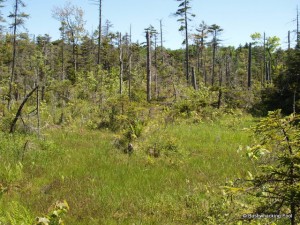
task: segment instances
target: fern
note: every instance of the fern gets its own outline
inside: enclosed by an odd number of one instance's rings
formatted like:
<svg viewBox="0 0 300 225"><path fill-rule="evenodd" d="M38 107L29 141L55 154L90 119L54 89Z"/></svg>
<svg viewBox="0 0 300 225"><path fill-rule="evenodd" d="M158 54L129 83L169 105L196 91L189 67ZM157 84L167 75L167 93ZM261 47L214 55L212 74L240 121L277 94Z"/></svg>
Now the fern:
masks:
<svg viewBox="0 0 300 225"><path fill-rule="evenodd" d="M0 210L0 224L7 225L31 225L33 220L33 218L32 216L26 208L19 203L15 201L9 203L8 204L5 208L5 212L1 212Z"/></svg>
<svg viewBox="0 0 300 225"><path fill-rule="evenodd" d="M17 181L21 179L23 174L23 166L21 162L19 162L14 166L13 166L10 164L4 165L4 166L0 173L0 180L1 180L8 186Z"/></svg>

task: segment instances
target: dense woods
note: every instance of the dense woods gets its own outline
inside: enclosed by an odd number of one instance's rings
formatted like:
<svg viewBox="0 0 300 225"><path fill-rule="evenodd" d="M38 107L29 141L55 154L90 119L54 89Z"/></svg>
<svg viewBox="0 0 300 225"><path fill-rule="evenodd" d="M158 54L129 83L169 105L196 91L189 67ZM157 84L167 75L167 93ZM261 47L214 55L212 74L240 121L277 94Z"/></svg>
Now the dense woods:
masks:
<svg viewBox="0 0 300 225"><path fill-rule="evenodd" d="M189 26L190 20L199 20L193 13L190 0L178 0L178 10L174 14L178 20L178 29L184 33L182 49L168 49L164 47L163 19L158 26L145 27L145 40L133 41L130 29L126 34L113 30L111 22L102 20L102 0L92 1L99 9L99 28L92 32L86 31L83 9L72 4L53 8L52 15L60 24L60 39L53 39L50 34L31 36L22 28L30 18L26 11L25 1L16 0L11 2L14 10L8 15L0 15L0 184L0 224L62 224L61 217L66 216L66 224L134 224L138 221L152 224L300 224L300 194L299 171L300 161L299 128L300 92L300 54L298 22L296 26L297 42L288 41L288 49L281 48L279 38L265 33L250 34L252 41L236 47L223 45L221 35L223 31L222 24L207 24L204 20L192 31ZM101 174L111 178L107 183L117 194L119 185L128 206L117 206L97 197L102 209L93 200L97 194L105 196L111 201L122 202L119 198L106 193L99 179ZM138 187L130 196L131 186L136 188L135 183L146 183L151 193L139 192ZM146 177L150 180L131 181L127 190L119 180L131 180L135 176ZM159 186L165 177L177 177L177 181L170 181L170 187ZM279 215L275 220L265 217L258 220L250 215ZM83 170L84 165L100 173L91 175ZM207 166L208 161L216 160L223 156L218 165ZM151 197L163 190L167 190L166 196ZM258 137L250 139L249 125ZM209 181L205 173L211 174L217 181ZM77 196L73 197L71 189L72 185ZM101 187L105 192L94 192ZM142 173L141 166L149 172ZM86 164L81 166L80 159ZM210 170L219 170L216 174ZM85 209L80 210L80 203ZM227 142L225 137L232 138ZM0 0L1 7L4 1Z"/></svg>

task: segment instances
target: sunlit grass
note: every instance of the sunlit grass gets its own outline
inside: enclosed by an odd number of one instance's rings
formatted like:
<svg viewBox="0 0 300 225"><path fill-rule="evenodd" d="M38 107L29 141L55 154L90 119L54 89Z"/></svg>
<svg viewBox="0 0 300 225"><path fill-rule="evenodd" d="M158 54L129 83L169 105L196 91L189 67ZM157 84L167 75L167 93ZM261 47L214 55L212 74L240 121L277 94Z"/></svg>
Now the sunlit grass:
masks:
<svg viewBox="0 0 300 225"><path fill-rule="evenodd" d="M242 130L251 123L251 118L245 117L237 122L235 117L221 119L220 123L208 121L197 124L190 124L182 123L159 128L154 132L149 131L150 137L143 136L135 141L135 153L130 156L115 148L113 144L114 136L110 131L94 131L82 129L53 129L48 131L42 148L27 152L24 161L24 190L18 199L32 211L33 215L40 215L47 212L48 207L57 200L67 199L71 209L66 219L66 224L78 225L101 224L201 224L201 215L207 213L210 201L207 196L211 193L219 193L219 186L224 185L227 180L239 177L252 167L250 163L237 152L238 146L250 144L251 140L247 131ZM154 142L159 136L172 138L178 146L178 152L156 158L151 157L146 154L147 145Z"/></svg>

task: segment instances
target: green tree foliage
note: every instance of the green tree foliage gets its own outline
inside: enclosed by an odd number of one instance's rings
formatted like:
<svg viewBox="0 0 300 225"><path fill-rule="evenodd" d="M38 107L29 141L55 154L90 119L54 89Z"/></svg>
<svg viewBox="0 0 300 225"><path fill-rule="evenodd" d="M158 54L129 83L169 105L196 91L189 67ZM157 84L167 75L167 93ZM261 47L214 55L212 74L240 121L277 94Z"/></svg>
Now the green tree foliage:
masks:
<svg viewBox="0 0 300 225"><path fill-rule="evenodd" d="M280 40L281 39L276 36L266 37L265 32L263 35L257 32L250 35L252 41L251 45L256 46L256 48L253 53L255 54L259 54L260 56L260 61L256 62L261 69L261 82L265 84L265 81L270 82L275 74L277 70L277 65L278 67L277 61L275 57L275 52L279 46L280 44Z"/></svg>
<svg viewBox="0 0 300 225"><path fill-rule="evenodd" d="M300 108L300 102L299 104L300 94L300 84L299 86L300 77L299 73L300 69L300 49L292 49L288 51L286 59L286 66L278 76L274 78L274 85L268 87L262 91L262 101L261 105L265 107L265 111L269 110L282 109L282 113L289 114L293 112L299 112Z"/></svg>
<svg viewBox="0 0 300 225"><path fill-rule="evenodd" d="M199 74L201 69L201 71L203 76L203 80L206 85L207 81L207 76L205 66L205 44L205 39L207 38L208 30L208 26L203 20L202 23L196 29L197 33L194 36L194 41L197 47L197 55L196 53L197 61L197 71Z"/></svg>
<svg viewBox="0 0 300 225"><path fill-rule="evenodd" d="M102 55L105 55L105 54L102 54L101 50L102 42L102 7L102 0L90 0L92 3L98 6L99 15L98 16L99 23L98 24L98 34L97 39L98 43L97 48L97 63L99 66L101 61Z"/></svg>
<svg viewBox="0 0 300 225"><path fill-rule="evenodd" d="M78 69L78 59L79 53L78 49L79 47L78 45L82 38L83 37L84 27L85 22L83 18L84 13L82 9L68 3L62 8L58 7L54 8L52 13L54 18L61 22L62 26L61 30L62 34L62 36L67 38L67 39L71 44L72 48L71 53L72 51L72 67L74 68L69 69L69 79L75 82L76 78L76 74Z"/></svg>
<svg viewBox="0 0 300 225"><path fill-rule="evenodd" d="M292 225L295 225L297 220L299 223L300 191L300 149L299 122L299 117L294 114L283 118L279 110L269 113L268 117L262 120L254 129L258 139L258 144L249 149L248 150L248 156L256 161L258 166L257 170L257 174L253 175L249 174L248 186L243 189L249 194L255 196L260 199L255 209L254 213L277 214L277 215L290 214L290 221Z"/></svg>
<svg viewBox="0 0 300 225"><path fill-rule="evenodd" d="M5 20L2 15L2 13L0 10L0 35L2 35L3 27L3 25L1 23L5 22ZM4 0L0 0L0 9L4 7L3 4Z"/></svg>
<svg viewBox="0 0 300 225"><path fill-rule="evenodd" d="M14 84L19 79L16 75L17 52L17 28L24 25L25 21L25 19L29 17L29 15L25 13L20 11L21 8L26 6L24 2L21 0L15 0L13 7L13 12L10 13L8 17L12 19L10 26L13 30L13 50L12 55L11 72L9 85L8 100L8 109L10 109L12 100L13 98L13 94L15 95L15 99L17 100L19 96L18 89L16 89Z"/></svg>
<svg viewBox="0 0 300 225"><path fill-rule="evenodd" d="M223 31L223 29L218 25L214 24L208 27L208 32L212 34L213 37L211 42L212 46L213 53L212 58L212 67L211 80L211 84L213 87L215 80L215 73L216 57L216 53L218 45L220 40L218 38L219 33Z"/></svg>
<svg viewBox="0 0 300 225"><path fill-rule="evenodd" d="M164 49L161 42L161 50L157 50L157 33L151 25L147 30L152 35L148 50L152 52L153 67L149 66L154 79L148 79L148 90L155 89L155 98L147 102L147 70L147 49L141 44L132 42L130 35L112 30L112 26L108 21L102 31L100 20L98 30L86 34L84 26L83 10L70 4L53 10L53 15L60 23L60 39L54 40L47 34L32 38L30 34L17 32L28 16L20 10L24 5L21 0L15 0L14 12L10 15L13 34L0 34L0 117L1 139L0 170L0 194L3 198L0 207L0 219L9 224L33 223L29 209L35 212L48 206L48 202L41 202L40 187L44 182L44 172L53 172L51 179L58 175L59 185L71 186L77 175L66 176L60 167L67 163L52 164L51 156L67 162L81 162L81 155L90 156L91 165L102 165L94 160L103 156L119 162L124 162L124 155L115 152L112 143L127 152L129 146L134 146L134 155L126 166L129 170L136 163L150 162L149 167L159 157L155 170L160 175L160 164L165 172L184 169L181 174L184 181L190 168L189 160L197 171L188 173L200 181L199 186L188 187L188 196L185 191L176 193L176 201L170 204L162 197L161 202L167 213L166 219L179 217L178 223L230 224L229 218L239 216L238 209L256 212L282 212L297 215L293 212L299 208L298 161L299 137L296 133L298 118L293 115L284 119L274 112L256 128L260 145L249 149L248 156L261 159L265 166L259 168L259 173L250 176L247 188L252 197L239 197L239 201L254 202L253 207L240 203L233 207L226 195L220 197L218 193L209 191L202 187L203 177L213 177L207 174L214 172L222 173L222 185L230 172L226 171L228 164L236 166L229 169L233 172L237 165L224 162L221 171L209 170L217 160L206 161L203 176L199 177L199 164L210 157L202 154L206 143L218 150L217 155L225 153L229 157L229 151L215 147L217 143L227 142L215 131L199 142L199 132L209 120L209 131L218 125L225 130L237 130L240 134L242 113L236 114L233 108L249 109L254 102L259 102L259 111L281 108L283 113L298 112L300 107L299 98L299 86L300 56L299 49L283 50L278 48L279 39L275 37L262 38L262 33L252 34L251 53L248 44L237 47L220 45L219 35L223 28L215 24L209 26L202 22L196 30L196 34L191 36L190 21L195 15L191 13L191 0L176 0L178 7L176 14L184 39L185 49ZM100 189L96 178L83 173L78 182L78 191L83 194L70 199L70 204L88 204L83 214L72 213L69 218L85 215L82 224L95 215L109 217L108 211L120 217L128 217L128 213L113 211L110 204L103 212L98 200L91 209L89 204L99 196L103 199L101 192L94 193L92 189ZM57 203L46 217L37 218L36 224L61 224L60 216L68 211L67 203ZM102 132L111 140L105 143L108 151L102 154L102 147L95 146L95 155L87 154L89 148L79 143L85 132L91 137L85 141L93 145ZM58 130L58 141L65 142L75 141L74 150L70 152L63 148L57 150L45 148L46 140ZM156 204L158 198L142 209L152 208L144 213L156 217L151 211L159 212L161 208ZM190 83L189 69L196 67L195 90L185 84ZM39 134L38 126L42 132L39 144L31 141L35 132ZM14 132L8 137L1 135L7 132L15 117ZM184 138L178 125L183 123L189 131ZM31 90L36 90L21 109L23 99ZM247 89L247 68L251 73L251 88ZM204 199L208 206L200 207L204 212L199 217L199 203ZM32 197L31 192L40 200L32 200L23 208L23 202ZM7 100L16 100L9 111L5 108ZM265 71L272 71L272 80L266 81ZM171 133L165 132L178 129L178 138L173 138ZM232 143L241 143L236 139L231 141L224 133L232 151ZM91 187L87 198L82 183ZM52 200L55 194L66 195L58 191L45 196ZM253 194L263 199L262 204L252 199ZM101 21L101 0L94 0L99 7ZM178 213L170 213L170 207L178 208ZM165 167L165 158L169 158L170 168ZM188 143L194 134L195 146ZM24 139L18 142L14 141L21 134ZM142 195L134 193L139 203ZM106 131L93 131L84 129L105 129ZM7 200L16 200L18 204L10 204ZM128 198L131 206L139 208ZM67 161L61 156L66 153L68 157ZM113 183L114 188L124 187ZM94 184L82 182L83 178ZM178 186L178 179L174 176L174 181ZM226 119L230 114L235 119ZM171 159L178 156L174 164ZM43 156L49 167L44 165ZM195 43L189 43L192 36ZM117 137L113 143L112 134ZM94 220L98 225L104 222ZM277 206L276 210L267 205ZM252 61L248 63L250 52ZM78 152L81 146L84 153ZM211 43L206 41L210 35ZM76 134L78 126L81 133ZM174 190L170 185L170 194ZM140 170L133 169L133 174ZM211 133L202 130L203 134Z"/></svg>
<svg viewBox="0 0 300 225"><path fill-rule="evenodd" d="M189 83L189 39L189 33L188 28L189 30L188 24L190 20L191 22L191 17L195 17L195 14L191 13L190 11L191 9L190 4L190 0L175 0L179 2L180 2L178 9L175 14L175 16L177 16L181 18L176 21L179 21L181 24L179 31L185 31L185 39L183 42L184 45L185 43L185 70L187 82Z"/></svg>

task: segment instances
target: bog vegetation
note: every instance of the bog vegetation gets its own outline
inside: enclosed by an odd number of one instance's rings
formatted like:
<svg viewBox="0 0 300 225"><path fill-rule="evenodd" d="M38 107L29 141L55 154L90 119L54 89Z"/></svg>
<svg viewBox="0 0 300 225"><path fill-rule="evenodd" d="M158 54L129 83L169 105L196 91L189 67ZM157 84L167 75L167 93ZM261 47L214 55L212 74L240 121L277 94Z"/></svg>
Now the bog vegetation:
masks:
<svg viewBox="0 0 300 225"><path fill-rule="evenodd" d="M14 10L5 21L1 16L0 51L0 225L120 224L300 224L300 139L299 130L300 88L299 81L300 61L299 34L295 43L289 41L289 49L280 49L278 38L256 33L251 35L253 41L237 47L223 46L219 36L223 30L218 24L208 25L203 21L193 34L189 28L189 21L195 18L189 0L178 0L179 6L175 14L179 19L179 30L185 32L184 49L173 50L164 48L162 20L158 31L152 26L145 28L145 44L132 41L131 35L112 31L110 21L102 22L102 0L96 1L99 7L99 29L92 33L85 32L83 10L71 4L53 9L53 17L61 22L60 39L54 40L47 34L32 38L20 28L28 18L23 0L16 0L13 4Z"/></svg>

